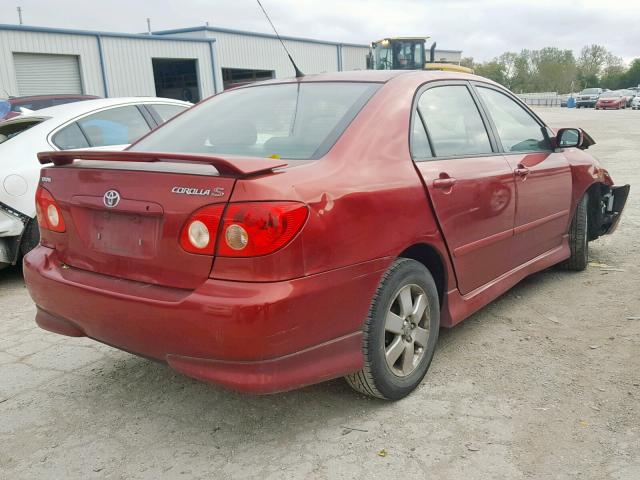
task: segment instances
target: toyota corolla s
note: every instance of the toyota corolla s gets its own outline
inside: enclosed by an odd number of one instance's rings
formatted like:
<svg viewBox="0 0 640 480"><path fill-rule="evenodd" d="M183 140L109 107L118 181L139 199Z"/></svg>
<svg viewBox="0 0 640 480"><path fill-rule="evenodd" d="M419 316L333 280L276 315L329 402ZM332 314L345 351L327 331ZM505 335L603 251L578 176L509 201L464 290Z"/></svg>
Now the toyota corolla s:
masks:
<svg viewBox="0 0 640 480"><path fill-rule="evenodd" d="M37 305L36 322L44 329L71 336L84 336L164 363L188 376L242 391L260 393L283 391L343 376L358 391L380 398L399 399L419 385L432 361L440 327L452 327L532 273L558 263L569 271L586 268L589 242L616 229L628 194L629 185L615 186L606 170L584 151L594 140L579 128L552 129L508 91L483 77L449 72L364 71L320 75L248 85L217 95L171 120L123 152L47 152L39 154L43 167L37 201L42 244L24 258L26 285Z"/></svg>

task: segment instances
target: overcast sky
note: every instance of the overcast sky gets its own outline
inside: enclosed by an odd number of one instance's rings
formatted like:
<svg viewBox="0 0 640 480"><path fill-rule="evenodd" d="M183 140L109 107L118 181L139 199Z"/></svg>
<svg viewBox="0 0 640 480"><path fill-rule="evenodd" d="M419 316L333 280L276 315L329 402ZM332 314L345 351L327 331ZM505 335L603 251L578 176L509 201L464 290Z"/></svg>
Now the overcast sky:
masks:
<svg viewBox="0 0 640 480"><path fill-rule="evenodd" d="M462 49L465 56L472 56L477 60L488 60L504 52L553 46L572 49L578 54L581 47L591 43L599 43L627 61L640 56L640 0L538 0L532 1L502 0L262 0L281 34L345 42L366 44L386 36L431 36L443 49ZM107 0L103 2L80 0L1 0L0 23L17 23L16 6L22 6L25 25L126 32L146 31L146 18L150 16L153 29L160 30L202 25L207 21L213 26L270 33L269 26L254 0Z"/></svg>

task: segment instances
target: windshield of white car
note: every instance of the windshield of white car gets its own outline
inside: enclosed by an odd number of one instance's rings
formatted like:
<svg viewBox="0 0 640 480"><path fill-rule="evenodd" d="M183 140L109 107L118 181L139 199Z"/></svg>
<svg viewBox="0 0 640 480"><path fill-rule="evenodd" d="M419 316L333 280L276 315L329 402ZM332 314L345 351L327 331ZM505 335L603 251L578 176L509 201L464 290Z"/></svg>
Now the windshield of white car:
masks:
<svg viewBox="0 0 640 480"><path fill-rule="evenodd" d="M220 94L174 118L132 146L130 150L137 151L172 152L217 155L221 154L303 160L320 158L328 151L380 85L372 83L336 82L300 82L240 88Z"/></svg>
<svg viewBox="0 0 640 480"><path fill-rule="evenodd" d="M585 94L597 94L599 93L599 89L597 88L589 88L584 90L580 93Z"/></svg>
<svg viewBox="0 0 640 480"><path fill-rule="evenodd" d="M0 122L0 143L1 144L15 137L21 133L44 121L44 119L40 118L26 121L28 120L24 120L17 122Z"/></svg>

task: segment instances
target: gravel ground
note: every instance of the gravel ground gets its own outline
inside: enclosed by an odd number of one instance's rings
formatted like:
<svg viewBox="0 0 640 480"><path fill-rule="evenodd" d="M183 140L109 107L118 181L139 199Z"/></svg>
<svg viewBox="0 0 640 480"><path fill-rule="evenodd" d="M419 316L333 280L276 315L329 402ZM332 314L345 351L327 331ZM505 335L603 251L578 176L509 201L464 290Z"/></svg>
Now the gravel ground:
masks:
<svg viewBox="0 0 640 480"><path fill-rule="evenodd" d="M40 330L33 321L35 311L17 268L0 272L0 478L22 479L51 478L345 478L558 479L640 479L640 244L640 214L638 189L633 190L619 231L591 244L591 266L583 273L567 273L552 269L533 275L453 330L442 331L438 350L428 376L416 393L394 404L357 396L340 380L284 394L262 397L244 396L190 380L165 367L89 340L63 337ZM592 149L619 183L639 184L640 111L541 109L540 114L553 126L582 126L599 142Z"/></svg>

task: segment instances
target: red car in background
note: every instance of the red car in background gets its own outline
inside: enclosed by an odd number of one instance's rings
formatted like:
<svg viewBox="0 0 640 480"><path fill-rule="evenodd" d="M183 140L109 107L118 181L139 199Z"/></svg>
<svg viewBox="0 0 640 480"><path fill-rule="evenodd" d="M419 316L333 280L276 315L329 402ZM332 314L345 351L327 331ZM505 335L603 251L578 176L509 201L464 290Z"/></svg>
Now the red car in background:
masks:
<svg viewBox="0 0 640 480"><path fill-rule="evenodd" d="M98 96L86 95L41 95L37 96L12 97L4 100L0 99L0 102L9 103L5 109L0 108L0 121L20 115L22 108L33 111L54 106L80 101L99 98Z"/></svg>
<svg viewBox="0 0 640 480"><path fill-rule="evenodd" d="M627 107L628 99L621 90L614 91L603 92L600 96L596 103L595 108L596 110L601 109L624 109Z"/></svg>
<svg viewBox="0 0 640 480"><path fill-rule="evenodd" d="M569 128L554 132L523 103L498 84L479 76L439 71L360 71L307 76L300 79L270 81L233 89L206 100L158 128L124 152L46 152L39 155L43 168L37 197L41 242L24 260L24 278L37 307L36 321L42 328L65 335L86 336L133 353L158 360L191 377L247 392L264 393L283 391L342 376L359 392L386 399L403 398L421 382L433 357L440 327L452 327L529 275L557 263L572 271L586 268L589 242L616 229L630 186L615 186L607 171L584 150L595 142L581 129Z"/></svg>

